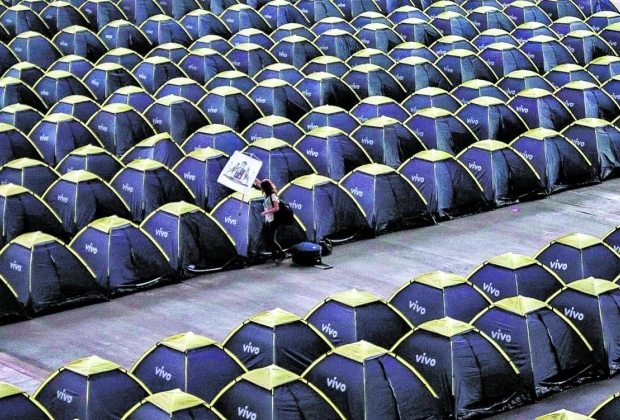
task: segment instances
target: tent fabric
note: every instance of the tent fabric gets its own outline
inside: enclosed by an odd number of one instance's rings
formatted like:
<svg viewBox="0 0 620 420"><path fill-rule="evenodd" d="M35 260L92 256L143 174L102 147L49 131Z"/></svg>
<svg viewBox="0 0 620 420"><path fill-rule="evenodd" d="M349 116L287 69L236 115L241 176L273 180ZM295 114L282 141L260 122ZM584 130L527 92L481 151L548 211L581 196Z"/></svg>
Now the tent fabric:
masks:
<svg viewBox="0 0 620 420"><path fill-rule="evenodd" d="M437 87L443 89L448 89L452 87L452 84L442 71L430 61L425 58L419 57L407 57L400 60L389 69L390 73L400 82L407 93L411 94L423 88L430 86Z"/></svg>
<svg viewBox="0 0 620 420"><path fill-rule="evenodd" d="M51 65L48 69L48 71L63 70L68 72L81 79L94 67L93 63L87 59L78 55L74 54L69 54L61 57Z"/></svg>
<svg viewBox="0 0 620 420"><path fill-rule="evenodd" d="M237 254L234 242L220 223L206 212L193 204L182 202L175 202L162 205L147 216L141 224L141 228L152 236L170 258L170 265L180 278L189 277L193 269L220 269L228 266L236 261Z"/></svg>
<svg viewBox="0 0 620 420"><path fill-rule="evenodd" d="M508 143L529 129L518 113L508 106L502 100L490 97L481 97L473 99L462 107L455 115L469 126L479 140L493 139Z"/></svg>
<svg viewBox="0 0 620 420"><path fill-rule="evenodd" d="M119 89L130 86L140 87L140 81L128 70L120 64L114 63L97 63L84 77L84 82L90 89L95 97L99 102L103 102L111 95Z"/></svg>
<svg viewBox="0 0 620 420"><path fill-rule="evenodd" d="M316 384L325 394L342 412L346 418L379 418L389 420L405 418L413 420L445 417L447 413L442 410L437 395L421 374L402 358L383 348L362 340L336 348L320 358L304 373L304 378Z"/></svg>
<svg viewBox="0 0 620 420"><path fill-rule="evenodd" d="M45 73L45 71L35 64L25 61L13 65L5 72L4 77L11 77L23 81L30 86L34 86L34 85Z"/></svg>
<svg viewBox="0 0 620 420"><path fill-rule="evenodd" d="M356 92L346 83L341 78L326 72L316 72L306 76L306 77L298 82L295 86L309 101L313 107L318 107L326 105L333 105L344 109L349 110L359 102L359 98Z"/></svg>
<svg viewBox="0 0 620 420"><path fill-rule="evenodd" d="M94 273L97 282L106 292L109 297L122 293L134 291L163 282L169 279L172 274L168 262L169 258L161 247L157 244L153 238L142 229L128 220L115 216L111 216L98 219L88 225L75 235L69 245L86 263Z"/></svg>
<svg viewBox="0 0 620 420"><path fill-rule="evenodd" d="M75 54L88 60L94 62L101 56L106 53L108 49L98 37L95 33L84 27L74 25L66 28L55 34L52 41L64 55Z"/></svg>
<svg viewBox="0 0 620 420"><path fill-rule="evenodd" d="M265 116L273 115L284 117L293 121L297 121L308 112L310 111L312 107L309 101L295 88L286 81L274 79L270 79L261 82L248 93L248 97L254 101Z"/></svg>
<svg viewBox="0 0 620 420"><path fill-rule="evenodd" d="M515 363L533 399L537 399L549 393L561 391L593 379L602 374L592 348L581 333L565 316L542 301L521 296L517 296L497 301L474 318L471 324L491 337Z"/></svg>
<svg viewBox="0 0 620 420"><path fill-rule="evenodd" d="M150 94L140 87L136 86L126 86L117 90L109 96L104 103L104 105L117 104L115 103L128 105L132 107L137 111L141 113L151 105L155 100Z"/></svg>
<svg viewBox="0 0 620 420"><path fill-rule="evenodd" d="M147 397L137 404L132 407L122 418L124 420L159 420L182 419L187 418L209 420L222 420L224 419L219 412L211 407L203 400L191 394L186 393L178 389L168 391L160 392Z"/></svg>
<svg viewBox="0 0 620 420"><path fill-rule="evenodd" d="M371 96L385 96L393 99L399 103L406 98L406 92L400 82L386 70L375 64L362 64L353 67L343 76L342 80L351 87L352 90L362 99Z"/></svg>
<svg viewBox="0 0 620 420"><path fill-rule="evenodd" d="M42 160L42 156L37 146L32 142L28 136L13 125L8 123L0 123L0 164L3 165L16 159L27 158L37 160Z"/></svg>
<svg viewBox="0 0 620 420"><path fill-rule="evenodd" d="M500 207L535 198L544 194L543 186L539 176L523 155L504 143L496 140L483 140L473 144L457 155L457 159L465 165L476 178L482 187L485 200L492 207Z"/></svg>
<svg viewBox="0 0 620 420"><path fill-rule="evenodd" d="M439 69L443 71L450 81L455 86L472 79L477 79L486 80L495 83L498 78L490 66L480 57L473 52L463 49L456 49L446 53L437 60L435 64Z"/></svg>
<svg viewBox="0 0 620 420"><path fill-rule="evenodd" d="M208 92L218 87L232 87L239 90L245 94L255 87L257 85L256 76L251 77L242 71L234 69L233 70L225 71L219 73L212 77L205 86Z"/></svg>
<svg viewBox="0 0 620 420"><path fill-rule="evenodd" d="M44 102L34 89L29 86L19 79L4 77L0 81L0 108L4 108L13 104L22 104L30 106L43 113L47 113L47 107Z"/></svg>
<svg viewBox="0 0 620 420"><path fill-rule="evenodd" d="M43 69L46 69L53 63L63 55L59 50L50 40L40 33L32 31L28 31L17 35L16 37L12 39L8 46L15 54L20 61L28 61L38 66Z"/></svg>
<svg viewBox="0 0 620 420"><path fill-rule="evenodd" d="M353 116L344 109L340 107L331 105L323 105L321 106L314 106L313 109L298 121L298 125L307 132L317 128L326 126L336 128L344 132L349 134L359 126L360 122Z"/></svg>
<svg viewBox="0 0 620 420"><path fill-rule="evenodd" d="M283 80L293 85L300 81L304 77L304 73L291 65L283 63L275 63L267 66L254 76L255 82L260 82L269 79L276 79Z"/></svg>
<svg viewBox="0 0 620 420"><path fill-rule="evenodd" d="M456 112L462 105L460 101L447 91L443 89L429 86L425 88L420 89L413 93L403 102L403 106L409 111L412 116L418 112L428 108L440 108L452 113Z"/></svg>
<svg viewBox="0 0 620 420"><path fill-rule="evenodd" d="M49 186L60 177L60 174L48 165L40 161L28 158L19 158L6 163L0 167L0 184L13 184L22 186L28 189L37 195L42 196Z"/></svg>
<svg viewBox="0 0 620 420"><path fill-rule="evenodd" d="M105 293L96 282L92 272L81 258L71 249L53 236L38 231L23 234L15 238L5 245L0 252L0 275L4 277L17 294L18 301L31 316L67 305L74 305L78 303L101 301L105 299Z"/></svg>
<svg viewBox="0 0 620 420"><path fill-rule="evenodd" d="M34 399L43 405L54 418L119 418L132 407L150 394L148 390L138 379L116 364L102 359L96 356L92 356L68 363L50 375L39 387L33 395Z"/></svg>
<svg viewBox="0 0 620 420"><path fill-rule="evenodd" d="M260 110L243 92L236 88L227 86L220 86L208 92L198 104L200 108L206 115L208 119L212 123L223 124L239 132L243 131L249 125L256 120L264 116Z"/></svg>
<svg viewBox="0 0 620 420"><path fill-rule="evenodd" d="M136 362L130 371L138 378L154 393L170 391L177 389L206 401L212 401L217 394L230 382L247 371L235 356L218 343L204 336L188 332L168 337L158 342L143 354Z"/></svg>
<svg viewBox="0 0 620 420"><path fill-rule="evenodd" d="M502 77L497 83L496 85L512 97L524 90L532 88L537 88L546 90L552 94L555 90L554 86L548 82L545 78L535 72L527 70L515 70Z"/></svg>
<svg viewBox="0 0 620 420"><path fill-rule="evenodd" d="M236 44L226 55L226 58L232 63L235 69L253 78L262 68L277 62L276 58L269 51L257 44L251 43Z"/></svg>
<svg viewBox="0 0 620 420"><path fill-rule="evenodd" d="M152 47L151 43L144 33L134 24L122 18L118 20L114 20L106 24L99 30L98 35L102 41L110 50L122 47L127 48L142 55L150 51ZM123 13L131 12L131 3L139 1L145 5L149 2L141 0L121 0L118 5Z"/></svg>
<svg viewBox="0 0 620 420"><path fill-rule="evenodd" d="M565 104L560 101L556 96L546 90L539 88L529 88L516 94L508 103L524 120L530 129L543 128L560 131L575 120L574 116Z"/></svg>
<svg viewBox="0 0 620 420"><path fill-rule="evenodd" d="M319 331L336 347L354 343L362 340L383 348L390 348L405 334L411 330L412 326L401 313L388 303L373 294L352 289L347 291L335 294L325 299L309 311L304 318Z"/></svg>
<svg viewBox="0 0 620 420"><path fill-rule="evenodd" d="M507 102L509 99L508 95L499 87L490 82L481 80L474 79L461 84L454 88L451 93L462 103L465 104L476 98L483 97L483 96L492 97Z"/></svg>
<svg viewBox="0 0 620 420"><path fill-rule="evenodd" d="M168 80L179 77L187 77L187 76L180 66L176 64L167 58L155 56L153 57L145 58L142 62L132 69L132 73L141 85L149 94L154 95L157 90Z"/></svg>
<svg viewBox="0 0 620 420"><path fill-rule="evenodd" d="M140 24L140 28L145 35L153 45L157 46L168 43L177 43L184 46L189 46L192 42L191 36L189 34L178 21L164 14L159 14L150 17Z"/></svg>
<svg viewBox="0 0 620 420"><path fill-rule="evenodd" d="M554 67L544 74L544 78L558 89L571 82L582 81L591 83L598 86L598 82L593 74L580 65L576 64L568 63L566 64L561 64Z"/></svg>
<svg viewBox="0 0 620 420"><path fill-rule="evenodd" d="M416 326L432 320L448 317L464 322L468 322L483 309L489 306L491 302L478 287L464 278L455 274L442 271L435 271L417 276L405 283L393 293L388 302L401 312L409 321L412 325ZM466 301L466 306L462 303Z"/></svg>
<svg viewBox="0 0 620 420"><path fill-rule="evenodd" d="M270 365L243 374L228 385L213 401L213 406L226 418L233 418L233 416L243 416L245 418L284 419L294 419L301 418L311 420L323 419L334 420L344 420L344 416L327 397L323 392L310 382L287 370L274 365Z"/></svg>
<svg viewBox="0 0 620 420"><path fill-rule="evenodd" d="M120 160L125 164L137 159L151 159L159 162L170 168L174 167L176 163L183 158L185 154L179 145L175 143L168 133L160 133L143 140L134 146L123 155Z"/></svg>
<svg viewBox="0 0 620 420"><path fill-rule="evenodd" d="M214 123L214 124L207 125L198 129L186 139L182 146L183 151L187 154L198 149L210 147L231 156L234 151L241 151L248 145L247 141L236 131L226 125Z"/></svg>
<svg viewBox="0 0 620 420"><path fill-rule="evenodd" d="M349 173L338 183L350 192L366 214L366 218L371 235L376 235L417 226L432 225L435 221L429 211L425 200L412 183L394 169L381 164L369 164L358 167Z"/></svg>
<svg viewBox="0 0 620 420"><path fill-rule="evenodd" d="M557 40L547 35L537 35L528 39L521 45L520 49L527 54L541 72L547 72L558 65L568 63L577 64L575 57L566 47Z"/></svg>
<svg viewBox="0 0 620 420"><path fill-rule="evenodd" d="M168 81L160 88L159 88L155 94L155 99L161 99L166 96L175 95L183 98L193 103L197 102L201 98L208 92L197 82L189 78L176 78Z"/></svg>
<svg viewBox="0 0 620 420"><path fill-rule="evenodd" d="M273 137L284 141L292 145L293 145L306 133L294 122L288 118L276 115L269 115L255 121L243 131L242 136L246 141L251 142L264 138Z"/></svg>
<svg viewBox="0 0 620 420"><path fill-rule="evenodd" d="M120 160L115 156L106 150L100 147L91 145L87 145L74 150L64 157L56 166L56 170L60 174L64 174L74 170L84 170L93 173L108 183L123 166Z"/></svg>
<svg viewBox="0 0 620 420"><path fill-rule="evenodd" d="M60 99L54 103L50 105L49 113L62 113L70 115L87 124L88 119L100 109L99 104L89 97L82 95L70 95Z"/></svg>
<svg viewBox="0 0 620 420"><path fill-rule="evenodd" d="M321 355L332 349L330 342L313 326L299 317L277 307L276 309L257 314L249 318L236 328L222 341L222 345L236 356L244 365L249 370L264 368L273 364L294 373L301 374Z"/></svg>
<svg viewBox="0 0 620 420"><path fill-rule="evenodd" d="M618 397L620 396L620 393L614 393L596 406L589 415L597 417L586 417L586 419L594 418L602 420L611 420L615 418L620 410L619 401Z"/></svg>
<svg viewBox="0 0 620 420"><path fill-rule="evenodd" d="M44 117L39 111L32 107L24 104L11 104L0 109L0 123L11 125L24 133L29 133L32 128Z"/></svg>
<svg viewBox="0 0 620 420"><path fill-rule="evenodd" d="M598 86L592 83L581 81L577 81L568 83L557 90L555 94L560 100L567 104L576 119L587 118L599 118L607 120L613 120L620 112L620 108L613 98Z"/></svg>
<svg viewBox="0 0 620 420"><path fill-rule="evenodd" d="M51 420L53 419L47 410L39 403L19 388L8 383L0 382L0 411L8 418L16 420Z"/></svg>
<svg viewBox="0 0 620 420"><path fill-rule="evenodd" d="M416 112L404 123L417 136L427 149L433 149L445 152L451 155L456 155L470 145L475 143L478 139L475 132L469 127L467 123L458 116L453 114L449 111L438 107L429 107ZM474 122L476 121L480 122L480 118L474 118ZM462 109L468 105L463 105Z"/></svg>
<svg viewBox="0 0 620 420"><path fill-rule="evenodd" d="M193 132L209 123L208 119L198 106L186 99L175 95L169 95L155 101L143 114L146 119L150 122L157 133L168 133L172 139L178 144L182 144Z"/></svg>
<svg viewBox="0 0 620 420"><path fill-rule="evenodd" d="M350 111L352 115L362 122L385 115L389 115L390 117L402 122L404 122L410 115L405 108L396 101L390 98L383 96L372 96L363 99Z"/></svg>
<svg viewBox="0 0 620 420"><path fill-rule="evenodd" d="M388 69L396 63L392 58L388 56L386 52L381 51L375 48L366 48L353 54L350 58L346 60L346 64L351 68L355 67L359 65L370 64L376 65L385 70L390 70Z"/></svg>
<svg viewBox="0 0 620 420"><path fill-rule="evenodd" d="M402 338L391 350L409 363L426 378L439 397L443 408L454 416L460 418L470 418L482 412L487 414L500 412L532 401L517 368L504 351L485 334L468 324L447 317L423 323Z"/></svg>

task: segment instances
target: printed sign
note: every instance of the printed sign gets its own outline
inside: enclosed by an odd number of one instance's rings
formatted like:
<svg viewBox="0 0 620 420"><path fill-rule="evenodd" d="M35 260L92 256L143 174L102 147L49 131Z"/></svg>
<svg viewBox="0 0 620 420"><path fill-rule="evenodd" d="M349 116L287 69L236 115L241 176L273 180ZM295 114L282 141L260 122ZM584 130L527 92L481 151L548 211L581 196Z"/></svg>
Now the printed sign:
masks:
<svg viewBox="0 0 620 420"><path fill-rule="evenodd" d="M240 193L245 194L249 192L256 177L262 165L262 161L237 151L235 151L232 155L220 174L217 180L217 182L226 186Z"/></svg>

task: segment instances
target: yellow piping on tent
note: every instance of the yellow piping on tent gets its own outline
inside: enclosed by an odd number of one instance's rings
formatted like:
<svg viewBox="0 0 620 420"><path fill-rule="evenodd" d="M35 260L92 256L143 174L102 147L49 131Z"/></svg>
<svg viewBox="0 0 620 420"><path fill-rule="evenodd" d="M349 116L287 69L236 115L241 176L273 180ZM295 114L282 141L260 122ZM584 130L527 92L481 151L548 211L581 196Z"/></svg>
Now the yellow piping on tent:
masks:
<svg viewBox="0 0 620 420"><path fill-rule="evenodd" d="M477 330L473 326L449 317L446 317L429 321L419 325L416 329L421 329L427 331L450 338L456 335L473 330Z"/></svg>
<svg viewBox="0 0 620 420"><path fill-rule="evenodd" d="M272 328L276 326L290 323L303 320L299 316L284 310L280 308L275 308L275 309L254 315L247 320L253 322Z"/></svg>
<svg viewBox="0 0 620 420"><path fill-rule="evenodd" d="M536 420L593 420L592 417L569 411L565 409L563 409L544 415L536 417Z"/></svg>
<svg viewBox="0 0 620 420"><path fill-rule="evenodd" d="M172 415L174 412L202 405L208 406L205 401L191 394L186 393L177 388L172 390L162 392L146 397L144 400L156 406L165 412Z"/></svg>
<svg viewBox="0 0 620 420"><path fill-rule="evenodd" d="M241 378L265 389L270 390L288 383L302 379L298 375L291 372L276 365L271 365L266 367L253 370L250 371L241 375Z"/></svg>

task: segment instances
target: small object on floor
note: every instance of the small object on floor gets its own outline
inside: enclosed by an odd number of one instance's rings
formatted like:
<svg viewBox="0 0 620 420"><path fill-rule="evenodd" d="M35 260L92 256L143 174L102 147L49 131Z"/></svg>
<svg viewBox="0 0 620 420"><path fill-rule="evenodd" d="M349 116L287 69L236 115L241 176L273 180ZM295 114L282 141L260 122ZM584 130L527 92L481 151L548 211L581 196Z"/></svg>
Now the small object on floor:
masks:
<svg viewBox="0 0 620 420"><path fill-rule="evenodd" d="M311 242L302 242L293 246L292 251L292 260L294 264L301 266L316 266L322 264L321 255L322 248L321 246Z"/></svg>

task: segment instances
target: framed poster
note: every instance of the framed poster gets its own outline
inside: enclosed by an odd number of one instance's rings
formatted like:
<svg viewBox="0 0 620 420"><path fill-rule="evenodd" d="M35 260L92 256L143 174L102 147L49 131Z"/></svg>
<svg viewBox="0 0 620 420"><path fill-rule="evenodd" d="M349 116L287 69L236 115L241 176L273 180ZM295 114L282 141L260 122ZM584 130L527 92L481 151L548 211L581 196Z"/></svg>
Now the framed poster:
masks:
<svg viewBox="0 0 620 420"><path fill-rule="evenodd" d="M247 194L250 190L263 163L254 157L235 151L229 159L219 176L217 182L227 187L243 194Z"/></svg>

